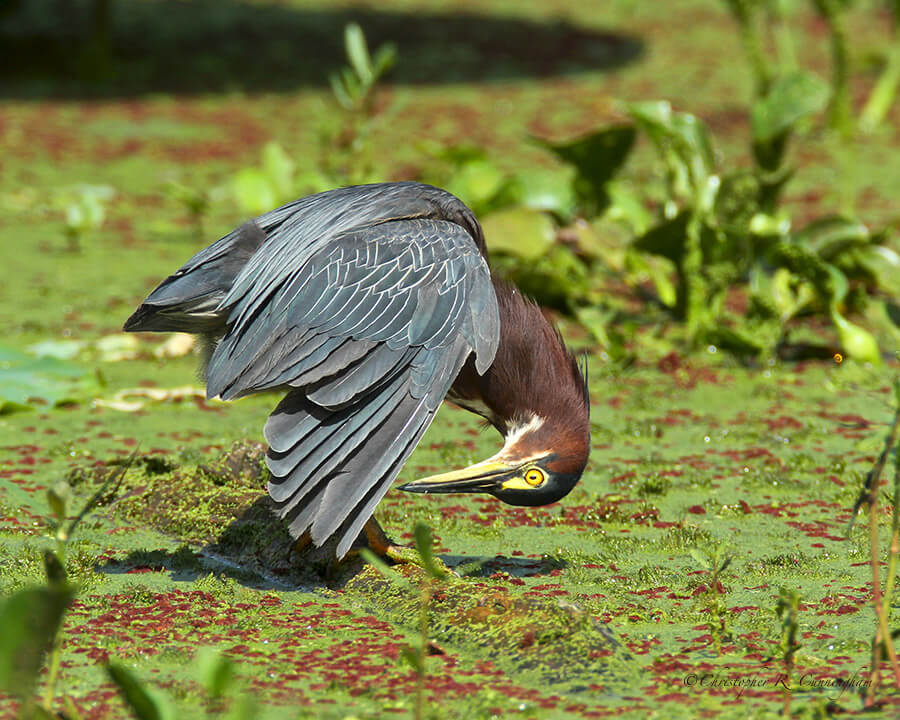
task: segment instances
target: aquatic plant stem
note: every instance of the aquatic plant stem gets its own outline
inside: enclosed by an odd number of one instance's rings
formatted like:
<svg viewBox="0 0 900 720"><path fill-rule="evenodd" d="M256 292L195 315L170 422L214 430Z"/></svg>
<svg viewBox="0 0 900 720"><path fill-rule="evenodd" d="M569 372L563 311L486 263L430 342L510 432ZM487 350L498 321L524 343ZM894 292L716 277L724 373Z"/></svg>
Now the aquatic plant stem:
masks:
<svg viewBox="0 0 900 720"><path fill-rule="evenodd" d="M879 667L884 651L888 655L898 688L900 688L900 668L887 623L885 608L882 603L879 570L877 507L878 491L881 475L888 458L896 445L898 433L900 429L900 406L898 404L885 445L867 479L867 495L865 499L869 512L869 526L871 557L873 604L877 619L876 634L873 642L872 665L870 669L870 681L865 704L870 707L874 702L874 693L879 681ZM895 402L900 395L896 379L895 381Z"/></svg>

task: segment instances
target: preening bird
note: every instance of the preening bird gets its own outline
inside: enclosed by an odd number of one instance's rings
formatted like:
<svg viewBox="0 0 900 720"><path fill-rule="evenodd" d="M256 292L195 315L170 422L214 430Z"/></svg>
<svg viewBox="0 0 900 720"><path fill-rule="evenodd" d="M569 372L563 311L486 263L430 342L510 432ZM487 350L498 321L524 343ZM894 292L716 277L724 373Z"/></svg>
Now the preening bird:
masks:
<svg viewBox="0 0 900 720"><path fill-rule="evenodd" d="M456 197L436 187L410 182L345 187L309 196L262 215L197 253L156 288L125 323L125 331L178 331L198 334L205 339L207 396L226 400L262 390L281 389L288 391L266 422L268 491L294 537L308 536L317 546L337 534L337 557L343 557L363 530L376 550L386 551L385 540L372 515L445 398L482 416L505 437L503 448L491 458L467 468L406 483L400 489L418 493L484 492L512 505L545 505L563 498L579 480L589 457L589 401L584 372L541 310L514 287L491 277L482 229L471 211Z"/></svg>

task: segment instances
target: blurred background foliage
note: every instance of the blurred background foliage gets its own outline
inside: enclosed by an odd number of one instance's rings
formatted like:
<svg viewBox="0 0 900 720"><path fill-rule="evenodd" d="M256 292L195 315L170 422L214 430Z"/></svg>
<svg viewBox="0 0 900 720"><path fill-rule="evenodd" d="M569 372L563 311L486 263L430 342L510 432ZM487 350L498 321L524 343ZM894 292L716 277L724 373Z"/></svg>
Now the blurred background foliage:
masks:
<svg viewBox="0 0 900 720"><path fill-rule="evenodd" d="M697 15L719 22L705 41L701 26L675 41L687 59L664 57L670 76L654 78L645 94L634 79L663 67L629 26L648 22L630 2L615 2L603 11L619 25L615 31L528 6L522 16L492 12L476 3L453 9L434 1L412 11L336 3L144 2L17 0L2 4L0 34L11 60L0 72L0 91L9 101L1 144L10 151L0 201L9 216L61 228L64 240L51 254L66 283L78 278L108 289L122 318L140 293L127 272L99 271L107 259L100 236L128 246L154 243L177 262L234 224L299 196L341 185L411 178L446 187L474 209L485 229L494 267L557 315L576 344L595 346L612 365L655 361L670 353L719 352L744 362L846 357L877 365L900 348L898 215L890 203L871 212L872 183L896 148L897 88L900 81L900 3L895 0L687 0L672 12L688 24ZM3 407L14 410L26 399L16 386L51 404L65 404L104 385L102 376L83 372L79 360L135 357L136 349L124 346L108 313L99 337L74 340L39 315L34 302L13 312L10 293L0 321L23 332L23 342L3 350L12 360L0 366ZM116 154L106 172L103 157L58 164L77 140ZM709 99L685 90L690 72L715 75L717 95ZM529 114L533 120L490 129L469 116L487 108L497 117ZM687 57L692 41L720 56Z"/></svg>

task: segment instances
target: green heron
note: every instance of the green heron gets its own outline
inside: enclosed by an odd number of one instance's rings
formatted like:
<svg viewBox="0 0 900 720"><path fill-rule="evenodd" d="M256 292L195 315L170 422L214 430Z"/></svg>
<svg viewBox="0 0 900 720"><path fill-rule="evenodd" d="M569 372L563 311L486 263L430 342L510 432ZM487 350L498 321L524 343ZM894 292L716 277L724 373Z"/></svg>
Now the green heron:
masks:
<svg viewBox="0 0 900 720"><path fill-rule="evenodd" d="M299 199L240 227L198 253L156 288L125 323L125 331L178 331L198 334L205 340L207 396L226 400L271 388L288 391L266 422L268 491L294 538L308 537L317 547L336 534L338 558L343 557L363 530L375 548L386 552L386 540L371 516L445 399L480 415L504 435L504 447L491 458L467 468L406 483L399 489L421 493L484 492L512 505L545 505L563 498L579 480L589 457L589 401L584 372L541 310L514 287L490 276L483 232L472 212L456 197L438 188L409 181L340 188Z"/></svg>

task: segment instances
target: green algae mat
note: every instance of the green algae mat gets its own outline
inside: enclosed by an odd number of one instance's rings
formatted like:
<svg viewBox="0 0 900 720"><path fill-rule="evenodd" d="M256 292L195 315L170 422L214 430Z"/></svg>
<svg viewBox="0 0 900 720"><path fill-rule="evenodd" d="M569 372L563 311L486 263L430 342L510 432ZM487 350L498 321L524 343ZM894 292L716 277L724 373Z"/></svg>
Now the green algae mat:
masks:
<svg viewBox="0 0 900 720"><path fill-rule="evenodd" d="M411 543L413 523L423 520L434 529L437 554L455 573L433 584L427 608L428 650L423 669L425 695L434 717L649 717L777 715L789 690L793 705L836 714L860 710L874 629L867 522L848 523L861 483L877 457L893 415L888 370L811 366L744 369L668 358L657 367L594 373L592 384L592 464L579 486L562 502L546 508L512 508L488 497L387 495L377 514L393 537ZM263 396L234 404L206 403L196 395L158 395L130 413L100 404L0 416L4 440L0 505L0 589L5 594L42 581L41 549L51 546L46 489L64 477L85 498L141 444L119 487L82 524L68 551L68 570L80 590L65 619L58 691L86 717L123 717L125 708L103 669L109 659L124 663L149 684L167 694L187 718L208 705L195 669L197 653L212 646L231 658L243 693L255 693L262 717L378 717L411 715L418 678L403 652L421 643L423 573L415 567L398 569L406 582L393 581L355 559L337 567L304 561L265 507L258 426L277 397ZM489 454L497 439L479 432L472 415L446 407L400 476L404 479ZM798 649L790 679L785 673L776 605L781 587L799 592ZM161 362L129 360L145 386L191 370L189 359ZM732 560L713 585L707 563L718 549ZM879 691L890 717L900 696L888 687ZM878 518L887 543L890 517Z"/></svg>

